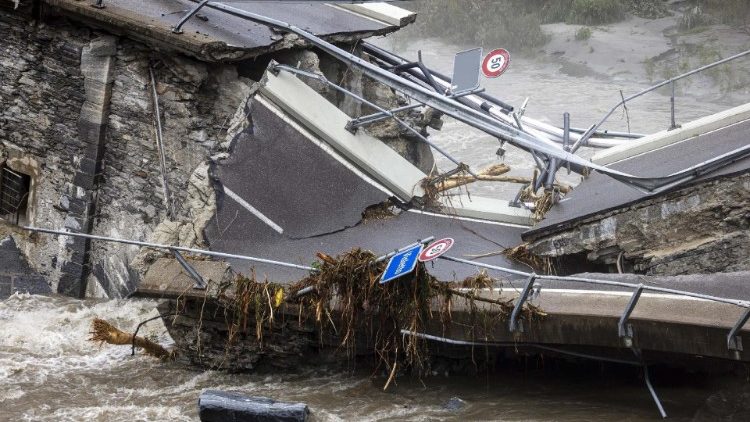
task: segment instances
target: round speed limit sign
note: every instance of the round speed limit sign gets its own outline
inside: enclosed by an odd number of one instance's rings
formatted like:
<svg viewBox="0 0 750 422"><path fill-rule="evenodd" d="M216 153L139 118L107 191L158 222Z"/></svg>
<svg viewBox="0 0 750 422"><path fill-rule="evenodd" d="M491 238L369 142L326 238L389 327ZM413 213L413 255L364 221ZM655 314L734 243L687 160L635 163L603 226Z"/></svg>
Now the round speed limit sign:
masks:
<svg viewBox="0 0 750 422"><path fill-rule="evenodd" d="M450 238L445 238L436 241L424 248L418 257L419 262L426 262L431 261L437 258L445 253L452 247L454 243L454 239Z"/></svg>
<svg viewBox="0 0 750 422"><path fill-rule="evenodd" d="M508 67L510 63L510 53L505 49L501 48L493 50L485 56L481 67L484 75L489 78L495 78L500 76Z"/></svg>

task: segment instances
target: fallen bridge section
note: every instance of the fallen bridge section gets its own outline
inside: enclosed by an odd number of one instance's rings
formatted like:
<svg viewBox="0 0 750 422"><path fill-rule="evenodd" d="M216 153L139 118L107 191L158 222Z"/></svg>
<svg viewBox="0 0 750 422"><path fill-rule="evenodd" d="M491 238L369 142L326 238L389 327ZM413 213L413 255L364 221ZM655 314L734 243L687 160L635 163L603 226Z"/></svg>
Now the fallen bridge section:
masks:
<svg viewBox="0 0 750 422"><path fill-rule="evenodd" d="M42 2L57 12L112 33L124 35L160 49L181 52L203 61L239 61L287 48L305 45L299 38L285 36L268 27L207 8L203 8L183 25L180 32L172 31L178 24L198 3L187 0L108 0L98 1L102 7L93 7L98 0L46 0ZM346 9L319 2L259 2L225 1L226 5L290 22L332 42L352 42L374 35L383 35L397 30L415 20L416 15L394 6L377 9L371 7Z"/></svg>
<svg viewBox="0 0 750 422"><path fill-rule="evenodd" d="M750 204L750 159L742 159L700 177L692 182L658 195L648 195L598 174L593 174L548 213L544 221L523 235L524 240L530 243L529 250L538 255L560 259L564 272L583 264L596 268L656 275L673 275L747 270L750 254L748 235L750 224L746 209ZM610 167L620 170L657 174L689 167L747 144L750 133L750 120L745 120L615 162Z"/></svg>

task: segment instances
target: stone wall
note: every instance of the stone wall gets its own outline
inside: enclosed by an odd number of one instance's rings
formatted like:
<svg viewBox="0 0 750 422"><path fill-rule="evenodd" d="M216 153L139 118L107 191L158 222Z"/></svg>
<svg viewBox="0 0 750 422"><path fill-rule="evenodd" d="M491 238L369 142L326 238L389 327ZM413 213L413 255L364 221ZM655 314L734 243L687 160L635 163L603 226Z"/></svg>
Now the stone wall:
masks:
<svg viewBox="0 0 750 422"><path fill-rule="evenodd" d="M104 150L103 181L100 188L94 234L191 247L204 246L202 231L203 209L212 210L214 200L208 165L211 156L221 152L230 120L251 93L252 81L239 77L235 65L209 65L184 57L157 53L138 43L123 38L117 50L107 133ZM99 284L108 296L122 296L133 290L142 268L138 247L98 242L92 251L93 277L89 282ZM151 78L152 73L155 79L162 131L167 190L161 172Z"/></svg>
<svg viewBox="0 0 750 422"><path fill-rule="evenodd" d="M86 146L79 136L78 119L85 100L84 76L81 72L81 53L92 37L90 31L59 22L53 26L32 24L18 15L0 11L0 32L4 35L0 48L0 110L0 160L13 169L32 176L31 191L26 222L33 225L49 227L62 227L69 214L59 206L63 192L75 193L74 179L78 169L76 163L85 153ZM46 237L31 239L17 231L14 237L36 271L48 276L55 289L60 278L63 261L70 257L71 253L64 241Z"/></svg>
<svg viewBox="0 0 750 422"><path fill-rule="evenodd" d="M32 176L32 187L27 224L84 233L191 246L203 246L202 226L213 211L215 199L210 174L210 156L223 151L228 124L250 95L253 82L238 76L235 65L208 65L182 56L158 53L141 44L90 30L65 20L51 19L42 24L18 13L0 10L0 28L5 36L0 55L0 145L0 163ZM10 232L35 270L45 276L55 292L81 297L87 284L89 295L121 297L132 291L144 268L137 265L139 248L69 237L31 236L0 220L4 232ZM157 143L151 71L155 77L162 126L166 180L170 194L166 198Z"/></svg>
<svg viewBox="0 0 750 422"><path fill-rule="evenodd" d="M584 255L589 264L608 264L614 272L619 258L622 271L653 275L676 275L702 273L742 271L750 269L750 174L746 173L699 184L643 201L637 204L602 215L593 216L562 232L547 234L530 242L529 249L534 254L560 259L564 271L581 272L581 268L564 268L582 264Z"/></svg>

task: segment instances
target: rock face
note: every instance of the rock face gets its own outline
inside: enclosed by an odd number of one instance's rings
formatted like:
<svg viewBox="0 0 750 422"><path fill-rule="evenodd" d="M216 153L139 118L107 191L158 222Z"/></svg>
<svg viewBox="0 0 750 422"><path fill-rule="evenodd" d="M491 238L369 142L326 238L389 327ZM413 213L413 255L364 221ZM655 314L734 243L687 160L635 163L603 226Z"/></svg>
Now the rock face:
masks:
<svg viewBox="0 0 750 422"><path fill-rule="evenodd" d="M578 262L585 257L589 264L615 266L620 258L623 271L651 275L676 275L750 270L750 174L744 173L699 184L643 201L631 206L586 219L573 228L540 237L531 241L529 250L538 255L561 259L564 268L568 259Z"/></svg>

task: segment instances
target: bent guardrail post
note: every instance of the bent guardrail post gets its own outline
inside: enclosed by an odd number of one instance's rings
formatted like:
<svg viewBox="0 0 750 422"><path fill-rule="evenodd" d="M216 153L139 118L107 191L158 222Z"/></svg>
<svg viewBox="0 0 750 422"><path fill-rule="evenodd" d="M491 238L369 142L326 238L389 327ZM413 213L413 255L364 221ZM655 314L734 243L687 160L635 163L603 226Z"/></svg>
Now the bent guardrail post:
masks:
<svg viewBox="0 0 750 422"><path fill-rule="evenodd" d="M434 235L423 239L418 240L415 242L401 248L395 249L392 251L375 259L372 263L378 263L390 258L400 252L404 251L421 244L425 244L435 239Z"/></svg>
<svg viewBox="0 0 750 422"><path fill-rule="evenodd" d="M182 26L210 1L211 0L204 0L196 6L185 15L181 19L173 28L172 26L172 32L176 34L183 34Z"/></svg>
<svg viewBox="0 0 750 422"><path fill-rule="evenodd" d="M193 289L205 290L208 286L202 277L185 259L177 250L171 248L171 252L179 263L188 274L192 278L194 279L196 283L193 287Z"/></svg>
<svg viewBox="0 0 750 422"><path fill-rule="evenodd" d="M347 130L354 133L360 127L372 124L376 122L390 118L395 113L412 110L420 107L424 107L424 104L417 102L419 103L407 105L389 110L388 113L379 112L372 114L363 116L350 120L346 127ZM481 88L474 90L447 96L447 98L460 98L465 96L472 95L485 90L484 88Z"/></svg>
<svg viewBox="0 0 750 422"><path fill-rule="evenodd" d="M618 324L618 336L623 339L625 346L632 347L633 343L633 330L632 325L628 323L628 321L644 289L644 285L640 284L634 292L631 297L623 314L620 318Z"/></svg>
<svg viewBox="0 0 750 422"><path fill-rule="evenodd" d="M727 346L729 350L734 351L738 353L743 351L743 347L741 339L737 334L747 322L750 317L750 308L747 308L740 318L730 331L727 337Z"/></svg>
<svg viewBox="0 0 750 422"><path fill-rule="evenodd" d="M518 320L519 316L524 304L528 298L534 286L537 277L535 273L532 273L527 282L512 311L509 323L509 330L512 332L524 332L522 322Z"/></svg>

